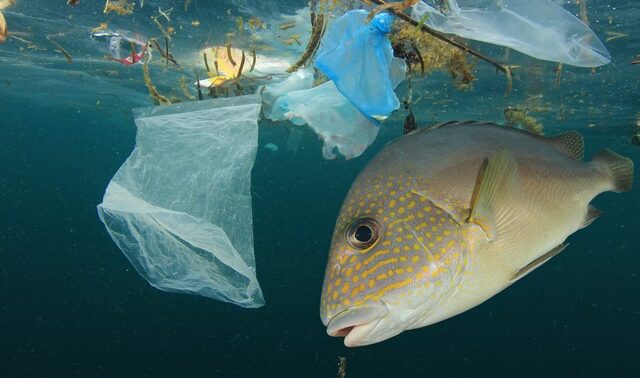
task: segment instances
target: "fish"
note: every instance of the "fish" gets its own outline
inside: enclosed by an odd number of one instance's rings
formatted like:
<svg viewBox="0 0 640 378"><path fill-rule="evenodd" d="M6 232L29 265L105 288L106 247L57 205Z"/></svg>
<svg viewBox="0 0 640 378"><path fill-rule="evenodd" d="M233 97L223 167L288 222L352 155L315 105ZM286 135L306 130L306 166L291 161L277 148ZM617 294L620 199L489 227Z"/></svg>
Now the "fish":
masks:
<svg viewBox="0 0 640 378"><path fill-rule="evenodd" d="M578 132L572 131L551 137L537 135L512 127L473 121L455 121L413 131L391 142L370 161L355 179L341 207L333 233L320 301L320 316L329 336L343 337L346 347L370 345L388 339L408 330L424 327L452 317L480 304L527 275L566 248L566 239L575 232L589 225L603 213L589 203L602 192L628 192L633 187L633 161L606 149L596 154L590 163L584 163L584 140Z"/></svg>

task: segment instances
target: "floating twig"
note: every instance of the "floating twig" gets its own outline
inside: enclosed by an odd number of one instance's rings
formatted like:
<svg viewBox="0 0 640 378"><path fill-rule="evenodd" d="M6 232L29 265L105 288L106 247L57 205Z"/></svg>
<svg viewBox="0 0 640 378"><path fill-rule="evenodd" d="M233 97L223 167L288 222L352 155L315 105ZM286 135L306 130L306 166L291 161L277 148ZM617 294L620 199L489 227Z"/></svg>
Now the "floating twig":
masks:
<svg viewBox="0 0 640 378"><path fill-rule="evenodd" d="M421 0L406 0L401 2L387 3L383 3L379 5L370 11L366 19L365 18L365 23L369 23L377 14L385 10L389 10L393 9L396 12L404 12L407 8L411 7Z"/></svg>
<svg viewBox="0 0 640 378"><path fill-rule="evenodd" d="M201 88L199 75L197 67L195 69L196 79L196 83L198 95L199 102L203 100L203 96Z"/></svg>
<svg viewBox="0 0 640 378"><path fill-rule="evenodd" d="M203 57L205 66L207 73L211 72L210 68L209 67L208 61L206 53L206 51L203 51Z"/></svg>
<svg viewBox="0 0 640 378"><path fill-rule="evenodd" d="M608 36L605 41L606 42L610 42L617 39L629 37L629 34L618 32L610 31L608 31L604 33Z"/></svg>
<svg viewBox="0 0 640 378"><path fill-rule="evenodd" d="M254 49L253 48L251 52L252 58L252 63L250 68L250 72L252 72L254 69L256 62L257 58L256 54L256 50Z"/></svg>
<svg viewBox="0 0 640 378"><path fill-rule="evenodd" d="M555 69L556 77L555 83L556 81L556 87L559 88L560 86L563 68L563 64L562 63L558 63L558 65Z"/></svg>
<svg viewBox="0 0 640 378"><path fill-rule="evenodd" d="M231 43L228 43L226 47L227 49L227 57L230 63L234 66L236 65L236 63L233 58L232 56L231 49Z"/></svg>
<svg viewBox="0 0 640 378"><path fill-rule="evenodd" d="M296 22L292 21L288 22L282 23L279 25L279 29L285 31L283 30L287 30L296 26Z"/></svg>
<svg viewBox="0 0 640 378"><path fill-rule="evenodd" d="M507 66L501 64L464 45L434 30L429 27L414 20L411 17L404 13L395 11L392 7L388 11L404 21L414 26L418 27L423 31L461 50L466 53L476 57L490 64L503 73L508 74L508 70ZM380 5L386 4L383 0L368 0L374 3Z"/></svg>
<svg viewBox="0 0 640 378"><path fill-rule="evenodd" d="M507 86L505 90L505 97L508 97L512 90L513 86L513 78L511 68L510 66L505 66L505 72L507 79Z"/></svg>
<svg viewBox="0 0 640 378"><path fill-rule="evenodd" d="M325 16L321 14L317 15L312 13L312 17L316 19L312 31L312 33L305 51L298 61L291 66L286 72L291 73L299 69L307 63L307 62L315 53L320 43L325 27Z"/></svg>
<svg viewBox="0 0 640 378"><path fill-rule="evenodd" d="M412 49L418 58L420 63L421 69L421 75L423 75L424 77L425 71L425 67L424 60L419 50L413 41L412 40L411 45Z"/></svg>
<svg viewBox="0 0 640 378"><path fill-rule="evenodd" d="M70 53L65 49L57 42L50 37L52 36L47 36L46 38L53 44L57 47L57 48L65 57L68 63L71 64L73 63L73 59Z"/></svg>
<svg viewBox="0 0 640 378"><path fill-rule="evenodd" d="M168 67L169 61L170 52L169 51L169 45L168 38L169 37L165 36L165 50L166 66L164 67Z"/></svg>
<svg viewBox="0 0 640 378"><path fill-rule="evenodd" d="M167 50L167 52L166 52L162 49L157 41L158 40L152 39L150 42L152 43L154 48L156 48L163 58L167 59L167 60L172 62L173 64L177 66L178 64L170 53L169 55ZM166 43L168 48L168 40Z"/></svg>
<svg viewBox="0 0 640 378"><path fill-rule="evenodd" d="M244 66L246 58L244 51L242 51L241 61L239 69L236 76L238 78L242 76Z"/></svg>
<svg viewBox="0 0 640 378"><path fill-rule="evenodd" d="M171 21L169 15L170 17L170 14L173 10L173 8L168 9L170 10L163 11L160 6L158 9L158 13L162 16L169 22Z"/></svg>

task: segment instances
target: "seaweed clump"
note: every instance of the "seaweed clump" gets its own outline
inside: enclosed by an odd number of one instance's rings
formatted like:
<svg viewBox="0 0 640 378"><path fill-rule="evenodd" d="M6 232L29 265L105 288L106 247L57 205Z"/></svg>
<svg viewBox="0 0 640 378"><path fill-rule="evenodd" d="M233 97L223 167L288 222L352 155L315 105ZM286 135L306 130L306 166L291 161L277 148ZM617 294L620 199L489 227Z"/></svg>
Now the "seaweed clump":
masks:
<svg viewBox="0 0 640 378"><path fill-rule="evenodd" d="M508 127L514 127L522 129L534 134L539 135L544 135L544 127L542 123L541 123L533 117L527 114L527 110L514 107L507 107L504 111L504 115Z"/></svg>
<svg viewBox="0 0 640 378"><path fill-rule="evenodd" d="M105 6L103 12L106 15L112 12L114 12L119 15L122 16L132 15L134 13L135 3L131 3L127 0L106 0Z"/></svg>
<svg viewBox="0 0 640 378"><path fill-rule="evenodd" d="M456 87L461 90L468 90L472 88L472 83L475 79L473 72L475 64L468 61L463 51L448 43L440 40L431 35L421 32L420 29L407 24L402 24L402 26L396 28L391 38L394 53L397 57L405 59L411 72L423 74L429 74L436 71L449 72Z"/></svg>
<svg viewBox="0 0 640 378"><path fill-rule="evenodd" d="M170 105L171 101L167 98L159 93L157 89L153 84L149 73L148 64L148 55L145 54L143 66L143 76L144 82L148 90L150 95L155 103L162 105Z"/></svg>

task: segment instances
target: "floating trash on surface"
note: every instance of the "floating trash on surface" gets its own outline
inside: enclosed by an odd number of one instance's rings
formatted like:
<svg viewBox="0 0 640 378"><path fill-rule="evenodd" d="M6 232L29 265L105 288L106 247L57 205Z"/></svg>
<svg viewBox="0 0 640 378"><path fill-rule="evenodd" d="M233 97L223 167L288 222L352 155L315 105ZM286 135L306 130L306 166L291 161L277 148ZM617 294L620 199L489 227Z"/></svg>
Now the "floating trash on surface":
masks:
<svg viewBox="0 0 640 378"><path fill-rule="evenodd" d="M143 38L126 36L127 32L118 32L102 31L96 28L96 31L91 33L91 37L98 41L108 41L108 49L110 54L110 58L124 65L141 64L145 54L146 54L150 60L151 55Z"/></svg>
<svg viewBox="0 0 640 378"><path fill-rule="evenodd" d="M610 63L610 54L592 30L579 19L551 0L500 0L447 0L444 7L438 7L433 0L426 0L414 5L412 18L438 31L492 44L508 47L538 59L553 61L581 67L597 67Z"/></svg>
<svg viewBox="0 0 640 378"><path fill-rule="evenodd" d="M106 190L103 201L98 207L98 212L110 235L137 270L152 286L165 291L190 293L236 304L243 307L260 307L265 303L255 272L250 185L258 138L257 121L260 109L260 96L254 95L139 109L134 112L138 129L135 149L113 178Z"/></svg>
<svg viewBox="0 0 640 378"><path fill-rule="evenodd" d="M378 119L384 119L401 105L393 90L404 78L406 69L406 65L403 60L394 57L392 48L387 34L391 31L392 23L392 16L386 13L377 14L370 23L365 23L368 13L363 10L353 10L345 14L328 27L315 60L315 66L334 82L339 91L357 107L365 115Z"/></svg>
<svg viewBox="0 0 640 378"><path fill-rule="evenodd" d="M346 98L339 92L333 82L329 81L321 85L307 90L301 90L288 93L278 99L273 106L274 120L289 120L297 125L308 124L324 142L323 155L326 159L334 159L336 155L335 150L347 159L359 157L375 139L379 131L379 126L371 119L366 117Z"/></svg>

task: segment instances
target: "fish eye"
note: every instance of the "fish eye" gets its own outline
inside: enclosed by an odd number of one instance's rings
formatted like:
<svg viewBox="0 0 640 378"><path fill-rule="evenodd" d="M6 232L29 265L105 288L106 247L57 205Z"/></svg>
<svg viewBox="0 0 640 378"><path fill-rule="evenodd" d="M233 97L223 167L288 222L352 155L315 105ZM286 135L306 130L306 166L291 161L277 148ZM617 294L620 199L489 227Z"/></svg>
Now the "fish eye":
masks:
<svg viewBox="0 0 640 378"><path fill-rule="evenodd" d="M355 249L360 250L364 250L370 247L376 243L379 237L379 230L380 228L378 222L372 218L358 218L351 223L347 229L346 238L349 245Z"/></svg>

